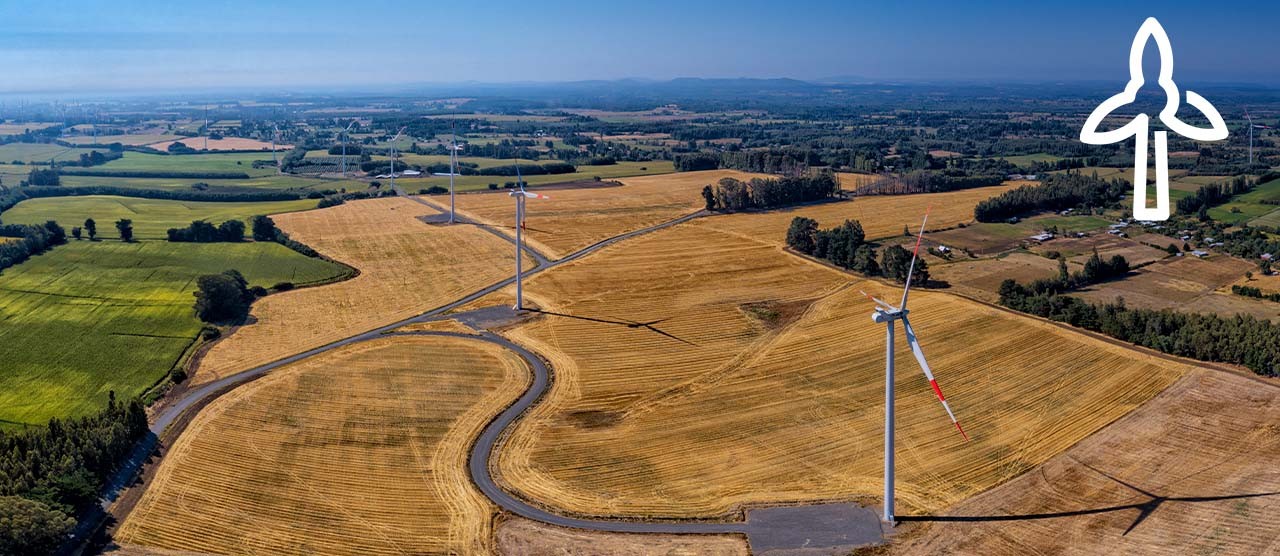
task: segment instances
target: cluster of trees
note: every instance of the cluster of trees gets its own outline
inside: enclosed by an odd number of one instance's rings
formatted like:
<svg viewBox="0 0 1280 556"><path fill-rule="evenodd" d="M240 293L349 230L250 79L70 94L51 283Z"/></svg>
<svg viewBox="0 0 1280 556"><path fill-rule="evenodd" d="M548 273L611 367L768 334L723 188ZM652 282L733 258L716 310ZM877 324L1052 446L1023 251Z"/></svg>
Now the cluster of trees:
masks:
<svg viewBox="0 0 1280 556"><path fill-rule="evenodd" d="M96 502L98 493L110 475L129 454L136 442L148 433L145 410L138 400L118 404L112 391L106 409L95 415L66 421L53 419L45 426L10 432L0 431L0 554L47 554L53 552L75 525L74 514Z"/></svg>
<svg viewBox="0 0 1280 556"><path fill-rule="evenodd" d="M959 168L942 170L921 170L909 172L900 176L885 179L858 189L858 195L897 194L907 194L941 192L998 185L1004 181L1005 174L974 174Z"/></svg>
<svg viewBox="0 0 1280 556"><path fill-rule="evenodd" d="M1132 188L1129 183L1121 179L1103 180L1094 175L1086 176L1077 173L1049 175L1041 184L1022 186L978 203L974 210L975 218L981 222L998 222L1033 211L1056 211L1071 208L1108 208L1116 206Z"/></svg>
<svg viewBox="0 0 1280 556"><path fill-rule="evenodd" d="M88 153L80 153L78 160L78 166L83 167L88 167L101 165L113 160L122 158L123 153L118 151L112 151L105 154L95 150Z"/></svg>
<svg viewBox="0 0 1280 556"><path fill-rule="evenodd" d="M247 281L239 271L232 269L220 273L201 276L197 278L197 289L193 294L196 298L194 309L198 318L208 323L238 322L247 317L250 305L256 298L266 295L267 291L260 287L249 288Z"/></svg>
<svg viewBox="0 0 1280 556"><path fill-rule="evenodd" d="M1253 190L1256 184L1246 176L1239 176L1224 183L1207 184L1201 187L1193 194L1178 200L1176 206L1178 212L1184 214L1199 213L1215 206L1225 203L1232 197Z"/></svg>
<svg viewBox="0 0 1280 556"><path fill-rule="evenodd" d="M202 220L193 221L187 228L171 228L167 230L168 242L192 242L201 243L224 242L239 242L244 240L245 232L245 224L241 220L233 219L222 222L217 226Z"/></svg>
<svg viewBox="0 0 1280 556"><path fill-rule="evenodd" d="M31 169L25 183L30 186L58 186L61 184L58 170L52 168L48 169Z"/></svg>
<svg viewBox="0 0 1280 556"><path fill-rule="evenodd" d="M30 257L44 252L56 245L66 243L66 234L64 229L54 221L50 220L43 225L0 225L0 237L18 238L17 241L6 241L0 244L0 271L25 261Z"/></svg>
<svg viewBox="0 0 1280 556"><path fill-rule="evenodd" d="M345 148L345 156L357 156L363 154L364 151L361 145L353 143L348 143ZM342 144L332 146L328 148L328 154L333 155L340 156L344 154L344 149Z"/></svg>
<svg viewBox="0 0 1280 556"><path fill-rule="evenodd" d="M879 260L873 247L866 242L863 228L857 220L847 220L839 226L825 230L819 229L817 221L806 217L795 217L787 231L786 242L789 247L801 253L825 260L837 266L868 276L884 276L905 284L908 275L913 275L912 282L921 285L928 283L930 275L926 261L918 258L912 274L911 265L912 253L897 244L882 249Z"/></svg>
<svg viewBox="0 0 1280 556"><path fill-rule="evenodd" d="M754 178L745 182L732 178L723 178L714 186L708 185L703 188L702 193L707 210L716 210L724 212L735 212L750 209L763 209L774 208L834 197L840 193L839 183L832 172L822 172L812 175L771 179Z"/></svg>
<svg viewBox="0 0 1280 556"><path fill-rule="evenodd" d="M277 228L274 222L269 216L261 215L255 215L250 220L251 234L254 240L260 242L273 241L305 256L316 258L323 258L319 253L307 245L292 239L283 231Z"/></svg>
<svg viewBox="0 0 1280 556"><path fill-rule="evenodd" d="M1265 293L1259 288L1250 286L1232 285L1232 292L1237 295L1254 298L1267 300L1280 303L1280 293Z"/></svg>
<svg viewBox="0 0 1280 556"><path fill-rule="evenodd" d="M1242 313L1228 318L1212 314L1184 313L1168 309L1158 310L1127 308L1122 298L1114 303L1095 305L1074 297L1053 292L1034 293L1010 278L1000 286L1000 303L1013 309L1102 333L1117 339L1176 355L1207 361L1240 364L1263 376L1280 376L1280 326Z"/></svg>
<svg viewBox="0 0 1280 556"><path fill-rule="evenodd" d="M811 166L823 165L820 157L814 151L799 149L776 150L741 150L713 153L699 152L674 155L673 160L676 171L689 171L708 170L720 168L729 168L752 172L793 175L804 172Z"/></svg>

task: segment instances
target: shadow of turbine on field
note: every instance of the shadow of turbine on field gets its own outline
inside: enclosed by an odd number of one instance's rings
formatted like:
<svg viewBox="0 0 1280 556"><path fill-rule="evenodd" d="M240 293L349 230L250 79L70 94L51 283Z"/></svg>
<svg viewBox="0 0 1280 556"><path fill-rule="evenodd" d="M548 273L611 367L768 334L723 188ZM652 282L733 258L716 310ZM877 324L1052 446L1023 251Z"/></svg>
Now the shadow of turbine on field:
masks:
<svg viewBox="0 0 1280 556"><path fill-rule="evenodd" d="M527 309L530 311L547 315L601 323L618 325L633 329L638 329L643 328L654 332L661 335L692 346L697 346L697 344L684 339L659 329L655 325L669 319L669 317L646 322L639 322L626 319L616 320L604 318L590 317L560 313L538 309Z"/></svg>
<svg viewBox="0 0 1280 556"><path fill-rule="evenodd" d="M1150 516L1165 502L1193 503L1243 499L1280 495L1280 491L1229 495L1173 497L1161 496L1143 489L1117 478L1086 463L1075 460L1087 468L1148 498L1145 502L1069 511L1025 514L978 516L952 515L943 515L897 516L898 521L965 522L996 522L1047 519L1108 513L1133 509L1138 510L1138 515L1121 536L1126 536Z"/></svg>

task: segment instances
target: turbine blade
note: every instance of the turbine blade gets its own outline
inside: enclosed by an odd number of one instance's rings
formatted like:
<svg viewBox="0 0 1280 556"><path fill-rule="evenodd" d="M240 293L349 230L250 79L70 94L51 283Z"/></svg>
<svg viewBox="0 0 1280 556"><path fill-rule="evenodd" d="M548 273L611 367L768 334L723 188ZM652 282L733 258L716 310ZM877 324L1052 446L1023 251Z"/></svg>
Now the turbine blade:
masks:
<svg viewBox="0 0 1280 556"><path fill-rule="evenodd" d="M913 251L913 256L911 261L902 299L900 306L904 309L906 308L910 287L914 272L914 268L922 240L929 214L933 206L928 206L922 222L915 247Z"/></svg>
<svg viewBox="0 0 1280 556"><path fill-rule="evenodd" d="M542 199L548 199L551 197L541 194L537 193L529 192L522 190L521 193L525 196L529 198Z"/></svg>
<svg viewBox="0 0 1280 556"><path fill-rule="evenodd" d="M969 440L966 434L956 418L936 381L926 360L913 329L908 319L904 316L902 319L904 331L909 345L914 355L928 380L931 387L948 415L957 429L965 440Z"/></svg>
<svg viewBox="0 0 1280 556"><path fill-rule="evenodd" d="M874 303L885 309L894 310L898 309L889 304L871 295L864 291L859 290L862 294Z"/></svg>

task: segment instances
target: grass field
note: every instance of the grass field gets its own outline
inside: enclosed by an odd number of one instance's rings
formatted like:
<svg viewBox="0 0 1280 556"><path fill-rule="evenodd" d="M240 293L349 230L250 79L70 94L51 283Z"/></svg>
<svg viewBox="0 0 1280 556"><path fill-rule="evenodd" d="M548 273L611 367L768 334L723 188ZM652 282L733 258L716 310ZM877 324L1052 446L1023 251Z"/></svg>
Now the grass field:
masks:
<svg viewBox="0 0 1280 556"><path fill-rule="evenodd" d="M507 242L475 226L430 226L416 218L436 211L405 198L386 198L350 202L326 209L274 216L277 225L293 237L324 254L359 269L361 274L353 279L320 287L281 293L256 302L251 313L256 322L240 328L214 345L201 362L192 380L202 382L265 363L425 312L513 274L515 249Z"/></svg>
<svg viewBox="0 0 1280 556"><path fill-rule="evenodd" d="M520 494L570 512L599 515L690 517L725 516L746 504L872 498L881 491L884 330L869 321L870 307L857 290L890 296L895 288L853 278L781 252L771 226L771 213L702 219L627 242L532 278L525 293L549 314L503 333L545 355L557 370L551 393L517 427L501 449L497 466L501 481ZM903 343L899 343L899 494L902 513L938 510L1009 479L1064 450L1158 393L1189 368L1052 325L940 293L921 291L912 298L913 322L948 397L973 440L965 444L941 410ZM880 210L878 218L896 220L892 214Z"/></svg>
<svg viewBox="0 0 1280 556"><path fill-rule="evenodd" d="M1062 160L1062 157L1057 156L1044 153L1035 153L1033 154L997 157L1005 160L1015 165L1022 167L1029 167L1034 163L1040 162L1053 163Z"/></svg>
<svg viewBox="0 0 1280 556"><path fill-rule="evenodd" d="M239 219L246 222L246 237L252 233L247 220L257 214L272 214L314 209L317 203L314 199L268 202L206 202L176 201L110 196L85 196L29 199L4 212L3 217L6 223L38 224L51 219L57 221L69 231L73 226L81 226L86 218L94 218L98 227L99 238L115 238L119 235L113 223L124 217L133 220L135 239L165 239L169 228L188 226L193 220L206 220L216 225L226 220Z"/></svg>
<svg viewBox="0 0 1280 556"><path fill-rule="evenodd" d="M297 189L318 190L331 189L336 191L345 188L351 191L367 189L367 183L354 180L325 179L298 175L286 174L280 175L273 174L245 179L221 179L109 177L87 176L61 176L62 185L72 187L99 186L109 186L145 189L190 189L194 183L204 183L209 186L208 191L214 192L225 191L242 191L260 189ZM25 171L20 177L26 179Z"/></svg>
<svg viewBox="0 0 1280 556"><path fill-rule="evenodd" d="M729 176L746 179L753 175L731 170L700 171L623 179L624 187L542 190L551 198L529 200L526 209L526 239L532 247L552 258L558 258L603 239L631 230L647 227L697 211L706 204L700 194L702 187ZM457 196L457 207L461 213L478 221L510 228L514 225L513 201L506 192L480 193ZM447 197L427 197L432 201L447 207Z"/></svg>
<svg viewBox="0 0 1280 556"><path fill-rule="evenodd" d="M349 346L291 365L231 392L203 410L173 446L146 493L115 536L121 541L154 547L214 553L313 554L491 554L491 526L494 507L471 485L466 468L467 447L488 420L525 388L531 374L521 359L496 345L458 338L396 337Z"/></svg>
<svg viewBox="0 0 1280 556"><path fill-rule="evenodd" d="M86 135L62 137L61 140L73 144L101 144L108 145L116 142L129 146L138 146L178 140L192 140L188 138L176 135L156 133L146 134L139 133L137 134L113 135Z"/></svg>
<svg viewBox="0 0 1280 556"><path fill-rule="evenodd" d="M195 149L207 149L211 151L247 150L254 150L270 152L272 148L272 142L238 137L225 137L221 139L206 139L202 137L183 137L169 140L161 140L151 145L155 150L166 151L175 142L181 142L188 147ZM282 155L294 147L292 145L277 144L275 149Z"/></svg>
<svg viewBox="0 0 1280 556"><path fill-rule="evenodd" d="M34 131L47 128L58 124L54 123L42 122L14 123L6 123L0 120L0 135L20 135L29 130Z"/></svg>
<svg viewBox="0 0 1280 556"><path fill-rule="evenodd" d="M89 153L94 149L76 148L70 148L55 144L31 143L11 143L0 146L0 160L7 164L13 161L21 161L27 164L47 164L52 157L58 161L77 159L81 153ZM105 149L96 149L102 151Z"/></svg>
<svg viewBox="0 0 1280 556"><path fill-rule="evenodd" d="M252 177L268 176L277 173L274 168L253 169L252 162L256 160L270 160L270 153L224 153L173 155L151 154L127 151L122 158L108 162L94 169L107 170L150 172L242 172ZM0 160L5 158L0 153Z"/></svg>
<svg viewBox="0 0 1280 556"><path fill-rule="evenodd" d="M1280 210L1280 206L1272 204L1264 204L1263 201L1280 201L1280 180L1275 180L1267 183L1258 185L1253 191L1234 197L1226 203L1209 209L1209 216L1215 220L1235 224L1246 221L1253 223L1266 223L1258 221L1269 214Z"/></svg>
<svg viewBox="0 0 1280 556"><path fill-rule="evenodd" d="M595 177L606 179L665 174L675 172L671 161L647 161L645 162L620 162L614 165L600 166L579 166L577 172L567 174L524 176L524 180L528 186L535 186L591 180ZM488 190L488 184L497 183L501 188L506 182L516 182L515 176L460 176L455 179L455 191L479 191ZM406 191L414 192L432 186L448 187L449 179L446 175L415 178L397 178L397 184L402 186ZM516 161L500 161L508 165Z"/></svg>
<svg viewBox="0 0 1280 556"><path fill-rule="evenodd" d="M911 525L925 530L904 535L908 540L890 550L890 554L979 554L997 556L1036 554L1091 555L1241 554L1275 554L1280 544L1280 531L1270 518L1280 511L1280 476L1268 463L1280 458L1280 389L1226 373L1197 370L1147 404L1044 464L1040 469L960 504L946 513L955 516L974 516L974 520Z"/></svg>
<svg viewBox="0 0 1280 556"><path fill-rule="evenodd" d="M195 337L201 325L192 312L195 277L232 268L241 271L252 284L266 286L285 281L304 283L328 279L343 272L337 265L300 255L277 244L172 244L164 242L72 242L6 270L0 277L0 357L6 371L0 373L0 426L43 423L50 418L83 415L103 408L111 389L122 397L135 396L165 375Z"/></svg>

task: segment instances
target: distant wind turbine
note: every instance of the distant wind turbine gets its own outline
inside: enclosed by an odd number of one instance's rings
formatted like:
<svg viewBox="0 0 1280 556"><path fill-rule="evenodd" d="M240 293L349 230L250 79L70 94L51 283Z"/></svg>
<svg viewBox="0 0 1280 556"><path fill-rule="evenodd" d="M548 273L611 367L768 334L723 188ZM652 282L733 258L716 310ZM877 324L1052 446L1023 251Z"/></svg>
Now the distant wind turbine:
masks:
<svg viewBox="0 0 1280 556"><path fill-rule="evenodd" d="M894 508L894 424L895 401L894 388L895 354L894 347L895 341L894 322L901 319L908 344L942 406L963 438L968 442L968 437L955 417L933 375L920 346L916 335L907 317L907 303L915 266L928 216L926 212L917 240L899 308L862 292L877 305L872 316L874 322L886 324L887 333L885 394L886 398L885 421L884 492L883 520L891 524L895 523Z"/></svg>
<svg viewBox="0 0 1280 556"><path fill-rule="evenodd" d="M346 147L349 140L349 131L356 122L354 118L340 134L340 139L342 148L341 167L342 174L344 178L347 176L346 153Z"/></svg>
<svg viewBox="0 0 1280 556"><path fill-rule="evenodd" d="M401 128L393 138L391 142L391 160L390 183L390 187L393 192L399 193L395 185L396 163L396 143L407 128L407 126Z"/></svg>
<svg viewBox="0 0 1280 556"><path fill-rule="evenodd" d="M277 174L282 173L282 169L279 161L277 157L277 142L280 135L280 131L277 125L273 123L272 147L273 161L277 169Z"/></svg>
<svg viewBox="0 0 1280 556"><path fill-rule="evenodd" d="M1254 127L1246 106L1244 113L1248 123L1249 131L1249 165L1252 166L1254 159L1253 155L1254 143L1253 135Z"/></svg>
<svg viewBox="0 0 1280 556"><path fill-rule="evenodd" d="M208 151L208 138L210 130L209 128L208 109L209 109L208 104L205 105L204 124L204 143L203 150Z"/></svg>

